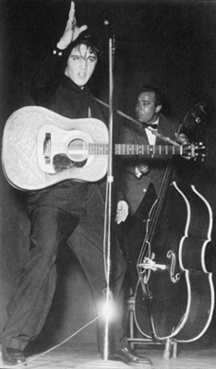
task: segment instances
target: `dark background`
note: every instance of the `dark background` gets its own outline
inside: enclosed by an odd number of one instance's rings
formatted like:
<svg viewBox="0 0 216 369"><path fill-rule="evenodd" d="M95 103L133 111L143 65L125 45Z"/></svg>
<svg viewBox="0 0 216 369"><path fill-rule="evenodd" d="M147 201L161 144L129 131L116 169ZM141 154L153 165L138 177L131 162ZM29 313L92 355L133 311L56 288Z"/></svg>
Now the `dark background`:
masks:
<svg viewBox="0 0 216 369"><path fill-rule="evenodd" d="M207 199L212 206L214 217L216 208L215 189L215 139L216 135L215 120L216 62L216 1L171 1L117 0L113 1L91 0L76 0L76 13L78 25L87 24L99 32L104 48L104 52L90 84L93 94L108 103L109 90L108 39L110 34L115 34L114 83L114 103L115 107L132 116L137 96L143 83L153 84L161 88L165 94L167 101L165 113L183 121L186 113L199 101L204 101L207 105L208 118L199 130L199 137L208 148L209 155L203 163L185 163L183 170L188 181L196 185L198 189ZM31 75L38 62L59 39L64 29L71 1L65 0L0 0L0 75L1 79L0 98L0 125L2 133L6 120L16 110L24 106L33 104L28 92ZM25 212L25 194L10 187L1 171L1 183L0 190L1 202L0 259L2 265L0 269L0 326L3 327L6 317L6 305L15 285L17 273L27 257L29 224ZM61 276L53 309L49 317L45 332L52 333L53 341L69 335L94 315L93 303L84 278L73 256L67 257L68 250L64 250L66 256L61 259L59 271ZM212 236L212 247L207 256L208 265L215 272L215 253L214 249L215 231L214 226ZM77 340L94 341L94 326L90 331L83 333ZM215 317L206 336L211 342L215 329ZM105 19L109 21L110 27L103 26ZM77 301L76 305L71 301L74 294ZM81 297L76 291L84 291Z"/></svg>

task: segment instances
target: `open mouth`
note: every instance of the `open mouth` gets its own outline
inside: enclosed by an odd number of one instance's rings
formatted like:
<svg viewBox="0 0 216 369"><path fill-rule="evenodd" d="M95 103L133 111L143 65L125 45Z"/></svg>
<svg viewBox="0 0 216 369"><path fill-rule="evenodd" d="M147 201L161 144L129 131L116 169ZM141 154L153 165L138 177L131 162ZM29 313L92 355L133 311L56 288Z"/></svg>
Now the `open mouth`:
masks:
<svg viewBox="0 0 216 369"><path fill-rule="evenodd" d="M79 78L84 79L86 78L86 73L79 73Z"/></svg>

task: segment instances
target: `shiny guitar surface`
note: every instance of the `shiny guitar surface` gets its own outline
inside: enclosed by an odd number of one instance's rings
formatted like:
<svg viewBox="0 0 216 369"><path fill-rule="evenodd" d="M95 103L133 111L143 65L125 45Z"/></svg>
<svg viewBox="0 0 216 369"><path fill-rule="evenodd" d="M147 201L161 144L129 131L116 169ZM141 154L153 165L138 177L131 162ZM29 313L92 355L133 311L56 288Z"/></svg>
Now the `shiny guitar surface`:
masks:
<svg viewBox="0 0 216 369"><path fill-rule="evenodd" d="M78 180L91 182L98 181L106 175L108 162L108 152L109 148L108 139L108 131L106 126L102 121L93 118L75 119L69 119L42 107L29 106L20 109L13 113L8 119L5 126L3 137L2 162L5 176L9 183L13 186L21 190L38 190L68 179ZM205 156L205 147L200 143L182 146L180 145L147 145L115 144L115 155L130 156L134 155L145 156L169 157L173 155L180 155L185 157L194 159Z"/></svg>

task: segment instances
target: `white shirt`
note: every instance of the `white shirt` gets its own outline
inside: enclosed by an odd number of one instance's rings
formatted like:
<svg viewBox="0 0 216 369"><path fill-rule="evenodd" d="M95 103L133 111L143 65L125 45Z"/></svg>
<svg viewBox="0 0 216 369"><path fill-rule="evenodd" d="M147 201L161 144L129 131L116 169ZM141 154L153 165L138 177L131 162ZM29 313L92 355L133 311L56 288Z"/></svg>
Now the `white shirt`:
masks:
<svg viewBox="0 0 216 369"><path fill-rule="evenodd" d="M156 139L157 136L153 134L151 130L146 128L145 129L148 139L150 145L155 145ZM159 117L154 123L154 124L158 124L159 122ZM155 132L157 132L157 129L154 129ZM151 127L150 125L149 127Z"/></svg>

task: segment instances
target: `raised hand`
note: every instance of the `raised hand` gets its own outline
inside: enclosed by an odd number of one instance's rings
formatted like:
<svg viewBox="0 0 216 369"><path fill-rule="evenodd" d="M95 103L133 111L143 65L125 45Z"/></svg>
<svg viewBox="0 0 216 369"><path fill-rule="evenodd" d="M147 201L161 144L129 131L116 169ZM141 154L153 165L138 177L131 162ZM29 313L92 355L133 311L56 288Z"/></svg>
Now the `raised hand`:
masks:
<svg viewBox="0 0 216 369"><path fill-rule="evenodd" d="M73 1L72 0L71 4L65 29L63 34L57 45L58 48L64 50L62 49L66 49L72 41L76 40L80 34L88 28L87 25L84 25L78 28L75 15L75 5Z"/></svg>

